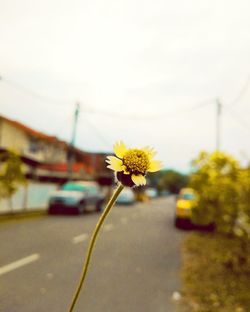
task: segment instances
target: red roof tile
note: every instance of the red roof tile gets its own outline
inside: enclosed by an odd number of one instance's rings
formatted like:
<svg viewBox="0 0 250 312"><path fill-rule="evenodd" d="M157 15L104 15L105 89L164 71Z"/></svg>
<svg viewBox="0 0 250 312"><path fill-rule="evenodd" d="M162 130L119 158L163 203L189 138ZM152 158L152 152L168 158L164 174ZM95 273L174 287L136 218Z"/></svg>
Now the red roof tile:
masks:
<svg viewBox="0 0 250 312"><path fill-rule="evenodd" d="M42 169L53 171L63 172L67 172L68 170L68 164L66 163L53 163L51 164L43 164L39 165L39 168ZM73 163L72 166L72 171L74 172L78 172L82 170L88 173L92 173L93 172L93 168L82 163Z"/></svg>
<svg viewBox="0 0 250 312"><path fill-rule="evenodd" d="M58 139L57 137L48 135L41 132L33 129L19 122L5 117L0 115L0 119L1 119L18 128L22 130L32 136L43 140L46 141L50 142L66 147L67 145L68 144L64 141Z"/></svg>

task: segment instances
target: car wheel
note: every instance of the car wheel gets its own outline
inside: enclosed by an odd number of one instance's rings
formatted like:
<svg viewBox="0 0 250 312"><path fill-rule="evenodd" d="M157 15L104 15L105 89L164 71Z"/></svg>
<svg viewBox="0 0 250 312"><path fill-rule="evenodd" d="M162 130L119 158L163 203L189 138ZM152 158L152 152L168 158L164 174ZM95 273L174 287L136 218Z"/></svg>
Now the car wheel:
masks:
<svg viewBox="0 0 250 312"><path fill-rule="evenodd" d="M55 211L50 205L48 209L48 214L51 215L55 214Z"/></svg>
<svg viewBox="0 0 250 312"><path fill-rule="evenodd" d="M101 201L97 203L96 206L96 212L101 212L103 209L103 201Z"/></svg>
<svg viewBox="0 0 250 312"><path fill-rule="evenodd" d="M174 221L175 225L176 228L181 228L182 227L182 223L181 219L180 219L177 217L175 217L175 223Z"/></svg>
<svg viewBox="0 0 250 312"><path fill-rule="evenodd" d="M79 204L78 207L78 214L83 214L85 210L85 203L83 202Z"/></svg>

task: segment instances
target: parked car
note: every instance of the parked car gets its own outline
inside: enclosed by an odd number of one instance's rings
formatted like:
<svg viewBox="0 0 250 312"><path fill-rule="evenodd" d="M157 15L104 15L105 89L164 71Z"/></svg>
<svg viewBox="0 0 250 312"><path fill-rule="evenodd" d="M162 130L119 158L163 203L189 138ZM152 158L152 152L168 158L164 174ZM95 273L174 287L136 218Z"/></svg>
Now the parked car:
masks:
<svg viewBox="0 0 250 312"><path fill-rule="evenodd" d="M158 194L157 190L154 188L147 188L145 191L146 195L151 199L157 198Z"/></svg>
<svg viewBox="0 0 250 312"><path fill-rule="evenodd" d="M116 202L117 204L130 205L134 204L135 200L135 195L133 191L129 188L124 188L123 190L118 197Z"/></svg>
<svg viewBox="0 0 250 312"><path fill-rule="evenodd" d="M192 225L191 219L192 215L192 210L194 205L195 197L195 193L193 189L189 188L184 188L180 190L180 191L176 201L175 214L175 225L176 227L180 227L188 225Z"/></svg>
<svg viewBox="0 0 250 312"><path fill-rule="evenodd" d="M76 214L80 214L88 210L101 211L104 201L104 195L101 193L97 183L93 182L85 181L73 181L65 183L59 190L53 192L49 200L48 213L51 214L63 213Z"/></svg>
<svg viewBox="0 0 250 312"><path fill-rule="evenodd" d="M160 192L160 196L162 197L166 197L172 194L167 190L163 190Z"/></svg>

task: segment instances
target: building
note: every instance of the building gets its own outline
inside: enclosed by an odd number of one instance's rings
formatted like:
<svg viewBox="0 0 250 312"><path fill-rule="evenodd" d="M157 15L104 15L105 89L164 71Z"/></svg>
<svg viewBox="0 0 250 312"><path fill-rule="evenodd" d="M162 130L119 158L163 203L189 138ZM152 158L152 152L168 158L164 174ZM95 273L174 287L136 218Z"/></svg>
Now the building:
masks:
<svg viewBox="0 0 250 312"><path fill-rule="evenodd" d="M33 129L21 123L2 116L0 116L0 152L4 152L7 150L12 150L18 153L23 161L25 166L25 172L28 179L39 181L55 182L62 183L70 179L79 179L96 180L103 184L111 184L113 180L111 171L106 168L105 159L107 155L102 153L92 153L80 150L57 138L57 137L48 135Z"/></svg>

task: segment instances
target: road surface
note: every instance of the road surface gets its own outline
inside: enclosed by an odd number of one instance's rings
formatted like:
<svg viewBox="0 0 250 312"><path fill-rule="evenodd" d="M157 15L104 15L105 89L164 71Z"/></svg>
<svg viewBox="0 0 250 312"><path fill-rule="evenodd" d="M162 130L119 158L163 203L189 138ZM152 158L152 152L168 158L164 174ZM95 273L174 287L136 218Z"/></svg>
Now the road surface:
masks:
<svg viewBox="0 0 250 312"><path fill-rule="evenodd" d="M75 312L173 312L180 311L180 307L172 298L174 292L180 289L179 271L180 267L180 244L183 238L183 233L173 227L174 199L170 197L153 200L145 204L139 203L132 206L115 206L104 225L101 234L98 238L85 286L78 301ZM24 220L0 224L1 249L0 258L0 312L62 312L67 311L81 271L83 260L90 235L100 214L90 213L79 216L46 216L39 219Z"/></svg>

